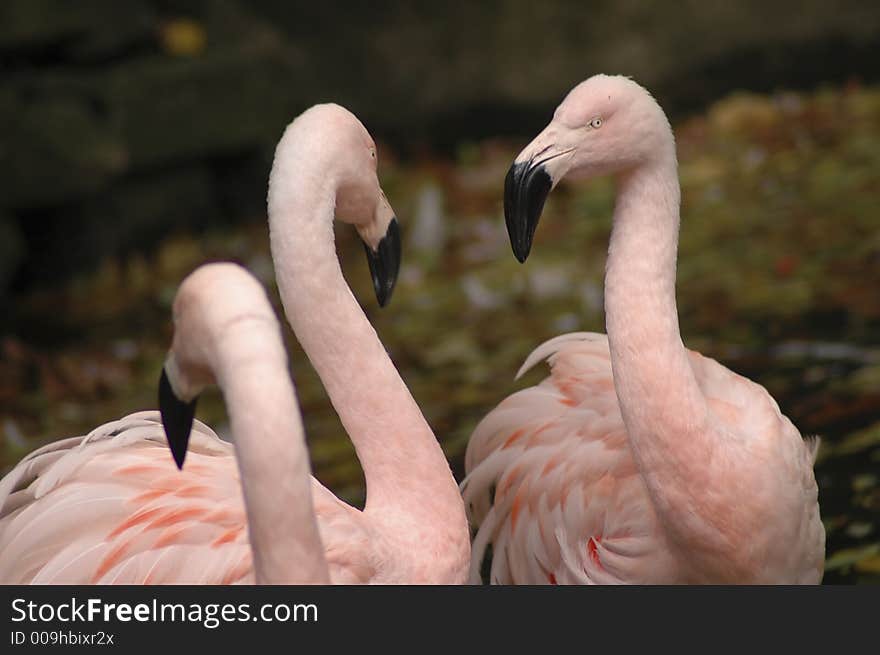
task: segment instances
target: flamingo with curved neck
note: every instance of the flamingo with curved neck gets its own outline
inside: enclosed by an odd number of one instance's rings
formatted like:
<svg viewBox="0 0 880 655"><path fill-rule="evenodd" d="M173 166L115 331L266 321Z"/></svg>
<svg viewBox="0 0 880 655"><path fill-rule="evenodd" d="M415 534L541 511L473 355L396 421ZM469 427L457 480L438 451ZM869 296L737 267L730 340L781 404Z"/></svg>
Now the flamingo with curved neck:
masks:
<svg viewBox="0 0 880 655"><path fill-rule="evenodd" d="M334 250L333 229L334 215L356 226L368 249L380 250L375 238L398 226L375 177L375 145L355 117L338 106L324 105L306 112L291 125L279 144L270 180L268 199L271 243L279 289L289 322L322 381L352 441L363 466L367 486L366 513L391 524L403 520L418 528L412 533L401 534L404 544L412 539L458 539L467 527L461 498L441 448L375 332L345 282ZM291 172L307 164L311 173L296 175ZM368 199L357 203L348 196L354 195Z"/></svg>
<svg viewBox="0 0 880 655"><path fill-rule="evenodd" d="M492 411L475 430L468 447L463 493L478 527L471 573L475 580L487 544L494 546L490 581L504 583L817 583L823 574L824 536L812 467L819 439L803 439L764 388L683 347L674 295L680 197L673 133L661 108L643 88L625 77L596 75L574 88L557 109L551 122L517 157L505 182L505 216L514 254L521 263L527 258L546 197L563 177L615 176L617 192L605 279L606 335L579 333L561 336L539 347L527 360L519 375L546 357L552 373L541 385L515 393Z"/></svg>
<svg viewBox="0 0 880 655"><path fill-rule="evenodd" d="M345 282L334 250L333 217L354 225L365 242L380 303L391 293L385 272L398 269L392 252L400 248L382 243L387 239L398 241L396 221L376 177L376 148L369 134L353 114L336 105L319 105L302 114L286 131L277 148L268 193L271 244L279 289L290 325L320 377L363 466L368 493L362 520L375 537L368 555L378 562L377 579L387 581L462 583L466 577L469 548L469 535L462 500L443 451L375 332Z"/></svg>

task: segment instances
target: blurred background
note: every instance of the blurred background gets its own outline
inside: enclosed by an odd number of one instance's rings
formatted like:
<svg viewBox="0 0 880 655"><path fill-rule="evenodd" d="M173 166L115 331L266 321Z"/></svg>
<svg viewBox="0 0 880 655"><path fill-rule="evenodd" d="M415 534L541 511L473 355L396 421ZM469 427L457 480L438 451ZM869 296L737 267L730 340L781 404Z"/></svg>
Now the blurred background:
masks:
<svg viewBox="0 0 880 655"><path fill-rule="evenodd" d="M517 265L506 242L501 203L504 176L515 154L548 121L561 98L576 83L596 72L629 74L655 94L677 130L683 198L678 297L685 343L766 386L801 431L824 436L817 472L828 539L826 583L880 582L880 7L875 0L758 0L655 3L632 0L496 0L440 3L235 0L5 0L0 6L0 462L1 474L40 443L84 432L130 412L156 407L156 383L171 333L170 303L181 279L201 262L222 259L241 261L266 284L278 309L265 215L266 182L275 144L287 122L312 103L333 100L360 116L379 144L380 178L403 226L404 262L393 302L381 312L375 302L362 249L352 230L336 231L345 274L446 450L460 479L466 441L477 420L509 393L546 375L539 369L514 385L513 375L533 347L564 330L604 330L602 283L613 196L610 181L563 185L550 197L528 266ZM287 337L317 476L354 504L363 502L363 478L349 441L297 343ZM197 415L222 433L229 432L220 396L209 392Z"/></svg>

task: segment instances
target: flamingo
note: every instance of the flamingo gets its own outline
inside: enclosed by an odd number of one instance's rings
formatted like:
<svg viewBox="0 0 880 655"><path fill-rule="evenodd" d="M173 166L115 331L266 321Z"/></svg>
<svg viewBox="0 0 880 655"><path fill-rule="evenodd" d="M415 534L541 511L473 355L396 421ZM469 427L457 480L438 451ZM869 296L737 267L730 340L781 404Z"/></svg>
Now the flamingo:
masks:
<svg viewBox="0 0 880 655"><path fill-rule="evenodd" d="M614 176L617 188L605 281L606 335L582 332L558 336L535 349L519 370L517 378L543 360L550 364L550 377L505 399L478 424L468 444L462 493L475 526L470 581L480 582L480 567L491 545L491 584L819 583L823 572L825 533L820 518L813 467L819 438L802 436L763 387L684 347L679 330L675 293L680 194L674 136L663 110L646 90L626 77L596 75L577 85L560 104L548 126L516 157L504 184L505 219L514 255L522 263L527 259L545 199L563 177Z"/></svg>
<svg viewBox="0 0 880 655"><path fill-rule="evenodd" d="M468 526L459 490L439 444L344 279L334 247L333 218L354 226L364 241L377 299L384 306L392 294L400 260L399 227L378 182L376 146L357 117L336 104L308 108L287 127L277 147L269 181L268 204L271 245L283 305L296 335L323 382L362 463L368 490L363 512L345 503L311 477L311 501L297 506L307 461L297 442L298 415L291 387L269 375L271 355L276 377L286 361L268 331L235 339L194 321L193 352L210 351L211 337L230 348L247 345L241 353L230 351L213 372L224 388L238 447L233 448L198 421L190 429L197 391L211 378L202 361L181 358L177 337L160 379L160 416L155 412L137 413L100 427L88 435L53 443L27 456L0 483L0 581L23 583L237 583L291 581L342 583L463 583L467 577L470 548ZM230 329L233 336L259 320L245 313ZM210 297L223 306L234 291L218 285ZM309 512L316 518L322 548L310 531ZM176 470L164 446L165 438L181 471Z"/></svg>
<svg viewBox="0 0 880 655"><path fill-rule="evenodd" d="M194 405L175 401L173 387L192 397L215 379L226 397L239 457L205 425L196 421L190 466L184 476L169 465L163 431L155 412L140 412L98 428L84 438L67 439L46 446L25 459L0 485L2 508L0 579L6 582L57 583L93 582L238 581L251 573L256 583L323 583L330 580L313 508L308 452L277 319L263 289L253 276L235 264L221 263L199 267L184 280L174 300L175 336L163 373L160 394L164 418L175 424L192 424ZM239 477L245 504L239 497Z"/></svg>

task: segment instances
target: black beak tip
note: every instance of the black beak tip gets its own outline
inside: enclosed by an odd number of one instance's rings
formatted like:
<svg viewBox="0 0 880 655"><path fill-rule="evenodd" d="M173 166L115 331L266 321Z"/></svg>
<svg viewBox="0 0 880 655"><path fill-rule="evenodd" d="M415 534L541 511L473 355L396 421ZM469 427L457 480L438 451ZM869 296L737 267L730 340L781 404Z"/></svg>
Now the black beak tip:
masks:
<svg viewBox="0 0 880 655"><path fill-rule="evenodd" d="M547 197L552 187L552 180L544 167L540 164L534 165L527 161L513 164L505 177L504 200L505 220L514 257L523 264L530 254L535 231Z"/></svg>
<svg viewBox="0 0 880 655"><path fill-rule="evenodd" d="M376 293L377 300L380 308L384 308L388 303L392 294L392 290L384 291L386 290L378 289L377 288Z"/></svg>
<svg viewBox="0 0 880 655"><path fill-rule="evenodd" d="M187 402L178 399L171 386L164 368L163 368L159 383L159 405L161 417L168 445L178 469L182 469L186 455L196 407L197 398Z"/></svg>
<svg viewBox="0 0 880 655"><path fill-rule="evenodd" d="M524 251L520 250L513 246L513 253L518 262L522 264L526 261L528 257L530 252L530 248L526 248Z"/></svg>
<svg viewBox="0 0 880 655"><path fill-rule="evenodd" d="M387 231L375 250L364 244L377 301L380 307L385 307L390 300L394 289L399 271L401 259L401 241L398 221L394 217L389 224Z"/></svg>

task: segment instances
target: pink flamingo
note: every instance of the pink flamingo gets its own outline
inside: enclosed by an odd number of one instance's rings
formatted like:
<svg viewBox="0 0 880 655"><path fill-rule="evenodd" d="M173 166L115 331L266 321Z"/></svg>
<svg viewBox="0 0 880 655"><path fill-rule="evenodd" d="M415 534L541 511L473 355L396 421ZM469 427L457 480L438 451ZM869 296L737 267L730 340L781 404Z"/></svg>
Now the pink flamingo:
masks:
<svg viewBox="0 0 880 655"><path fill-rule="evenodd" d="M505 216L513 251L520 263L525 261L547 195L564 176L615 175L618 188L605 279L606 334L579 333L563 335L543 344L529 356L516 377L546 358L552 373L541 384L510 395L477 426L468 446L463 494L472 519L479 527L473 546L471 579L476 582L489 543L492 547L490 582L546 584L638 583L818 583L822 578L825 534L820 520L813 466L819 438L803 438L763 387L682 346L677 314L675 284L680 194L674 138L664 112L645 89L625 77L597 75L576 86L558 107L550 124L517 156L505 182Z"/></svg>
<svg viewBox="0 0 880 655"><path fill-rule="evenodd" d="M185 473L177 472L168 458L165 437L155 412L140 412L94 430L87 437L61 440L34 452L1 482L2 512L0 578L5 582L59 583L70 582L103 582L239 581L251 574L257 583L322 583L330 580L313 508L308 452L277 319L259 282L235 264L208 264L185 278L174 301L175 334L162 379L162 407L165 420L182 419L188 439L193 406L173 400L172 386L191 398L216 379L226 398L238 454L202 423L196 421L190 462Z"/></svg>
<svg viewBox="0 0 880 655"><path fill-rule="evenodd" d="M60 441L33 452L0 482L0 580L4 582L164 583L326 582L341 583L461 583L467 578L469 535L462 500L441 448L342 276L334 245L333 216L354 225L364 241L379 303L386 303L393 289L400 258L399 228L376 177L376 146L355 116L337 105L316 105L289 125L278 145L269 184L268 205L272 248L282 300L294 331L319 374L363 464L368 498L363 512L344 503L312 477L312 505L301 500L308 461L297 444L302 434L290 381L277 379L286 361L276 335L264 327L260 335L236 336L259 320L245 313L212 329L195 320L191 346L181 346L177 335L160 384L160 404L170 446L179 467L189 450L187 465L177 472L163 446L166 436L155 412L137 413L96 429L87 436ZM189 434L196 393L211 378L205 366L216 349L213 373L223 386L238 447L234 449L199 422ZM234 291L217 284L210 296L217 305L231 304ZM313 510L321 536L318 543L307 515ZM233 313L219 308L208 313L217 319Z"/></svg>

